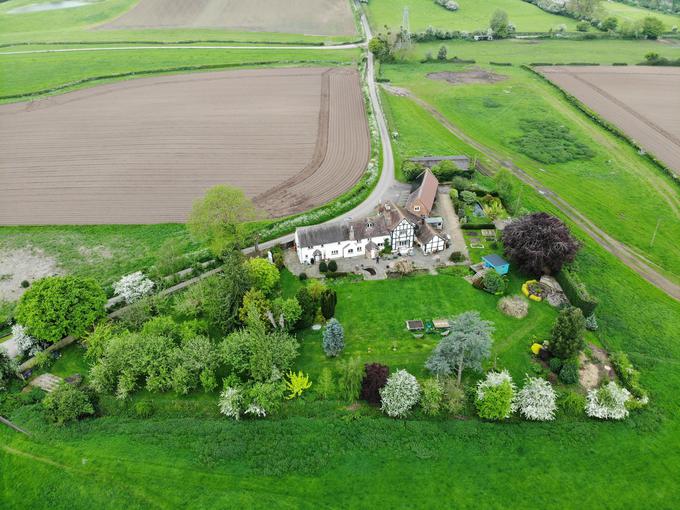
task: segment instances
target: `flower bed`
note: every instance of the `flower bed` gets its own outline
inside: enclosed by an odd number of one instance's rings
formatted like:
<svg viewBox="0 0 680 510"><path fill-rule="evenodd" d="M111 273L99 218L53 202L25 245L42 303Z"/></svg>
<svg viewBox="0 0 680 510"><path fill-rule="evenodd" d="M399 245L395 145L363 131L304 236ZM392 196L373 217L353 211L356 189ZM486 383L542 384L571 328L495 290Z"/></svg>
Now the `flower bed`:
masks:
<svg viewBox="0 0 680 510"><path fill-rule="evenodd" d="M522 285L522 293L531 300L539 302L542 301L545 295L545 291L537 280L529 280Z"/></svg>

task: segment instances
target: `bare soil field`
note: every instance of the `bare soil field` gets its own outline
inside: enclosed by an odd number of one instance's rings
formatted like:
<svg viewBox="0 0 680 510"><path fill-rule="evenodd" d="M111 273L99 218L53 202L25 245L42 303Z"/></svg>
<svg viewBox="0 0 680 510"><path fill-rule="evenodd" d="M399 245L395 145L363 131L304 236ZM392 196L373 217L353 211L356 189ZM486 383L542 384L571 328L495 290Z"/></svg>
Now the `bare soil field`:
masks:
<svg viewBox="0 0 680 510"><path fill-rule="evenodd" d="M0 106L0 180L4 192L0 205L0 225L81 224L140 224L184 222L194 200L215 184L227 184L239 187L272 217L284 216L322 205L352 187L362 176L370 156L370 139L358 74L355 70L338 68L304 68L292 69L244 70L146 78L96 87L35 101Z"/></svg>
<svg viewBox="0 0 680 510"><path fill-rule="evenodd" d="M97 28L102 29L148 29L171 28L199 28L222 29L246 32L275 32L312 35L339 36L357 34L352 12L348 0L140 0L132 9L118 18Z"/></svg>
<svg viewBox="0 0 680 510"><path fill-rule="evenodd" d="M677 174L680 175L680 68L640 66L631 67L627 66L591 66L579 67L556 66L536 68L545 76L560 87L580 100L608 121L616 125L649 152L655 155Z"/></svg>

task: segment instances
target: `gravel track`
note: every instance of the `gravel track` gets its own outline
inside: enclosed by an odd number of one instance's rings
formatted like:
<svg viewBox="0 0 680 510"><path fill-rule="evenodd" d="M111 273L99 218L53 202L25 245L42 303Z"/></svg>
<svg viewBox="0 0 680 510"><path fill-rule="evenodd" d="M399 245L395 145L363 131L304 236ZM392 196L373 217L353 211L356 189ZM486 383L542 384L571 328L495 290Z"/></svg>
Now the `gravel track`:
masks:
<svg viewBox="0 0 680 510"><path fill-rule="evenodd" d="M292 179L284 194L276 194L258 202L273 215L296 213L324 203L350 188L363 173L371 151L358 74L347 69L306 68L294 69L246 70L157 77L105 85L32 102L0 106L0 178L6 193L0 204L0 224L106 224L184 222L193 201L212 185L224 183L240 187L253 198ZM323 74L329 77L328 134L319 131ZM318 167L300 176L315 154L319 140L328 137L326 152Z"/></svg>

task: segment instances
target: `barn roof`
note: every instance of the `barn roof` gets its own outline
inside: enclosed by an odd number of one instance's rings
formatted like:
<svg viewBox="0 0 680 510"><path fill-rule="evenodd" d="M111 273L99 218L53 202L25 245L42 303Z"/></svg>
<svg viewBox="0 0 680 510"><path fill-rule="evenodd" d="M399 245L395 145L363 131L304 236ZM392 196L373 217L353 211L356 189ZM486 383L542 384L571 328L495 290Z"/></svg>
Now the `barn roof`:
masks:
<svg viewBox="0 0 680 510"><path fill-rule="evenodd" d="M410 194L407 202L409 206L416 200L419 199L423 206L427 209L426 213L429 214L433 206L439 183L437 179L429 169L425 169L420 186L415 191Z"/></svg>

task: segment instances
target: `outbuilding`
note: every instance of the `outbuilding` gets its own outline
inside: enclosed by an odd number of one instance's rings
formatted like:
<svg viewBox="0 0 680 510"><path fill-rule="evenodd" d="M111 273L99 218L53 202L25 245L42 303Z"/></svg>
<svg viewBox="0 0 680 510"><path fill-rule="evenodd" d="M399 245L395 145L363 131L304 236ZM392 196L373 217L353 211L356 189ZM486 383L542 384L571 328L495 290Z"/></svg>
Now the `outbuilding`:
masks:
<svg viewBox="0 0 680 510"><path fill-rule="evenodd" d="M496 254L482 256L482 260L485 268L494 269L498 274L503 275L507 274L509 272L510 264L505 259L500 256Z"/></svg>

